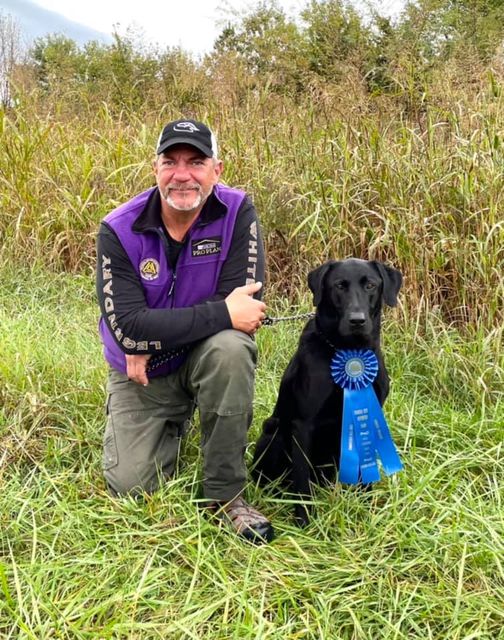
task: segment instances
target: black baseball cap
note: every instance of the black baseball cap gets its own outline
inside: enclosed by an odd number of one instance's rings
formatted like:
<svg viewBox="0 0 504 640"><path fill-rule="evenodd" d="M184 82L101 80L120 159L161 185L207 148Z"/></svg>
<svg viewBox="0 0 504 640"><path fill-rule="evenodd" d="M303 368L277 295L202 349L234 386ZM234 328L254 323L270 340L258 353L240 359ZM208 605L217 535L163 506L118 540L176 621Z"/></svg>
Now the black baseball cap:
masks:
<svg viewBox="0 0 504 640"><path fill-rule="evenodd" d="M159 155L171 147L178 144L185 144L190 145L196 148L208 157L217 157L217 144L215 136L211 130L203 123L189 119L181 119L169 123L164 127L158 139L156 153Z"/></svg>

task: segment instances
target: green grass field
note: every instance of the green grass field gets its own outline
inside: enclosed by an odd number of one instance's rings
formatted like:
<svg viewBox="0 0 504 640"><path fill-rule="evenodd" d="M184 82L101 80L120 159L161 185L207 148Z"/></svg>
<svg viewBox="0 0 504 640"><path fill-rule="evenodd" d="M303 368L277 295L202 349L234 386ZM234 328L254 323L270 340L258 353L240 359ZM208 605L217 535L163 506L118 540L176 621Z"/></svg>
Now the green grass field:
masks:
<svg viewBox="0 0 504 640"><path fill-rule="evenodd" d="M464 335L448 328L433 315L423 327L401 307L385 315L384 348L393 384L385 412L406 469L365 494L339 485L315 491L315 514L309 527L301 531L293 523L290 502L249 485L247 494L274 522L278 538L269 546L252 547L208 521L198 509L200 461L197 424L184 443L178 477L145 502L111 499L104 490L101 468L105 368L95 330L97 314L92 277L4 268L0 293L0 483L0 637L5 639L106 638L335 640L504 638L503 387L502 330ZM273 404L281 373L295 346L302 323L292 322L262 329L258 337L260 352L252 443ZM307 293L300 291L300 311L310 309ZM272 305L273 316L285 311Z"/></svg>

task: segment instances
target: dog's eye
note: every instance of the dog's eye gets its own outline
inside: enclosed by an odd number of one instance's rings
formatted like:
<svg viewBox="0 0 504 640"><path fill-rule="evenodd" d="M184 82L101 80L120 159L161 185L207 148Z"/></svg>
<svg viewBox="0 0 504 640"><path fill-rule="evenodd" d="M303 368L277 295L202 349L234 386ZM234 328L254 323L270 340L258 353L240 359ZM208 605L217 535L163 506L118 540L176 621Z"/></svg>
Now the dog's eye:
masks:
<svg viewBox="0 0 504 640"><path fill-rule="evenodd" d="M335 288L341 290L345 289L346 285L347 284L343 281L339 281L334 284Z"/></svg>
<svg viewBox="0 0 504 640"><path fill-rule="evenodd" d="M376 284L374 282L368 281L367 283L366 281L365 288L367 290L372 290L376 288Z"/></svg>

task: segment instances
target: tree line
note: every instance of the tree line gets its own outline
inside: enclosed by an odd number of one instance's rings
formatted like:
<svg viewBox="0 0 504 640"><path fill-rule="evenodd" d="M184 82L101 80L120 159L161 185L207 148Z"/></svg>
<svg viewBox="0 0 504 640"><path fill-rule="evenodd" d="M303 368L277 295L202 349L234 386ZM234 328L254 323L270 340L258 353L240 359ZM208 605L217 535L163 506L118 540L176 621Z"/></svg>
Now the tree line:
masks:
<svg viewBox="0 0 504 640"><path fill-rule="evenodd" d="M89 100L105 101L112 107L137 110L175 91L186 108L205 99L205 84L227 80L231 73L244 89L267 87L269 91L296 98L312 90L317 84L336 85L351 76L371 96L407 96L409 109L421 108L422 98L434 75L450 64L457 64L464 77L470 68L486 65L499 58L504 32L504 0L408 0L396 21L386 17L375 7L365 19L351 3L340 0L308 0L300 15L290 16L273 0L261 0L254 7L230 20L223 26L211 52L197 60L181 48L145 46L139 35L130 30L124 35L114 34L112 45L91 41L81 46L63 34L52 34L36 39L26 52L21 51L19 30L11 17L0 13L0 74L2 81L1 101L6 106L15 98L16 87L30 85L47 94L71 93L77 90Z"/></svg>

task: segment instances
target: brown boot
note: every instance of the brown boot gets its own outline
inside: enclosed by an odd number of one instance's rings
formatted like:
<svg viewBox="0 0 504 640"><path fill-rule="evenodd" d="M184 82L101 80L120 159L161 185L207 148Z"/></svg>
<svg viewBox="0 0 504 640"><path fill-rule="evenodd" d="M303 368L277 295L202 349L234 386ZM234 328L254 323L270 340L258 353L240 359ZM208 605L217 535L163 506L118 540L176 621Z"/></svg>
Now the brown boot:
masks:
<svg viewBox="0 0 504 640"><path fill-rule="evenodd" d="M259 544L269 542L274 539L274 532L273 527L266 517L247 503L240 495L229 502L211 502L207 506L211 513L222 521L231 526L236 533L252 543Z"/></svg>

